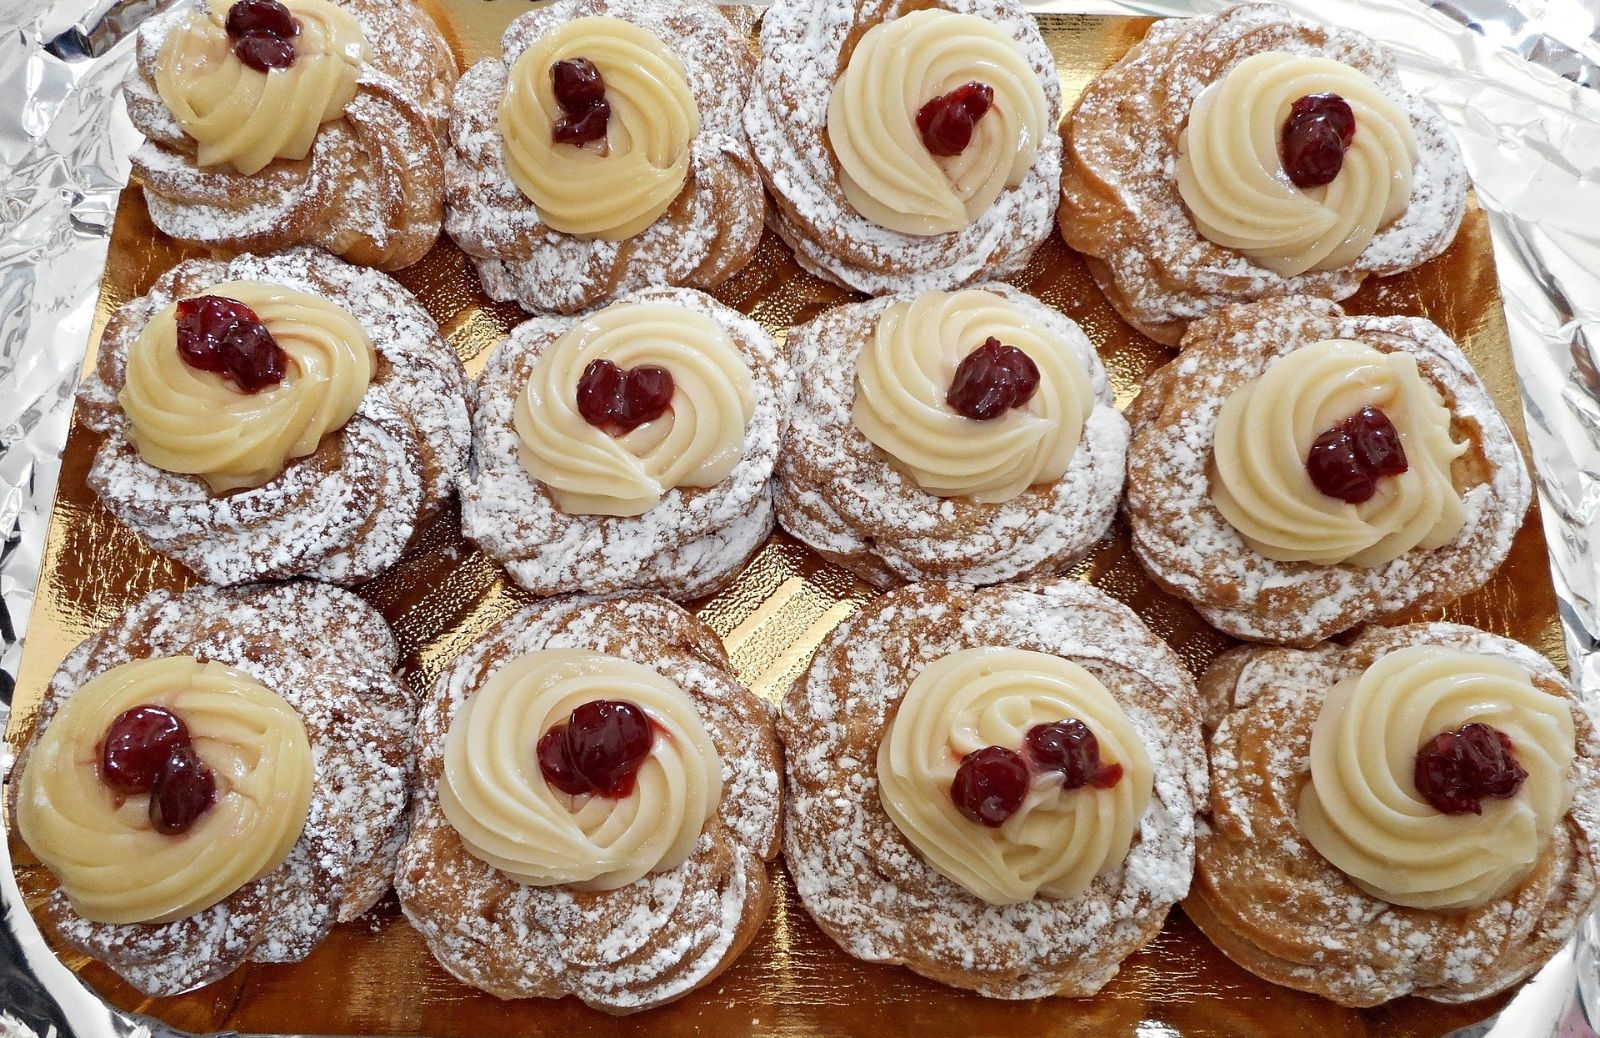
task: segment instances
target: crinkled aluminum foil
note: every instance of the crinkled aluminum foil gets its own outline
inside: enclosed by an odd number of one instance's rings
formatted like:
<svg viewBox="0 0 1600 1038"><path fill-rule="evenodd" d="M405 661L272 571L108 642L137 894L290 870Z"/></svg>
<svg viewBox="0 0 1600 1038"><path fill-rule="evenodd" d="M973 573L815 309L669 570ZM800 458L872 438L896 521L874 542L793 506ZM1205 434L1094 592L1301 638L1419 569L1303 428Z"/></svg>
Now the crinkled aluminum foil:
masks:
<svg viewBox="0 0 1600 1038"><path fill-rule="evenodd" d="M1550 21L1537 0L1518 0L1519 11L1498 0L1433 0L1431 12L1411 0L1279 0L1310 19L1360 27L1396 52L1408 87L1429 98L1450 122L1467 156L1480 201L1491 216L1496 256L1523 398L1574 678L1592 699L1600 696L1600 481L1600 224L1600 89L1600 47L1595 38L1556 38L1539 30ZM131 58L130 30L166 3L156 0L0 0L0 613L0 728L4 725L38 573L77 371L82 361L116 202L138 139L127 120L117 87ZM0 845L0 1038L16 1035L170 1035L169 1028L106 1008L49 950L19 896L6 850ZM1600 1023L1600 919L1591 919L1573 945L1530 982L1496 1019L1459 1033L1464 1038L1593 1038ZM1176 15L1219 9L1222 0L1051 0L1038 10ZM10 768L9 752L0 741L0 775Z"/></svg>

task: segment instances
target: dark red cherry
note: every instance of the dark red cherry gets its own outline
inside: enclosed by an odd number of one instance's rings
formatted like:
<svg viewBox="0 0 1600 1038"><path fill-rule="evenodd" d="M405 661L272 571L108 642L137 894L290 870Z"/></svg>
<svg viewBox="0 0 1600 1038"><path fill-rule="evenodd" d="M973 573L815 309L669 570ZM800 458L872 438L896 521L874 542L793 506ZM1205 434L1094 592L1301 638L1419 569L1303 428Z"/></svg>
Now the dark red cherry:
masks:
<svg viewBox="0 0 1600 1038"><path fill-rule="evenodd" d="M1280 146L1283 165L1292 182L1302 188L1322 186L1332 182L1342 170L1345 154L1353 141L1356 127L1353 112L1348 103L1337 94L1325 93L1303 96L1295 101L1284 124Z"/></svg>
<svg viewBox="0 0 1600 1038"><path fill-rule="evenodd" d="M649 719L642 709L630 702L601 700L585 704L572 711L566 730L567 755L574 771L588 782L591 789L599 795L620 798L631 792L639 769L649 754L654 737Z"/></svg>
<svg viewBox="0 0 1600 1038"><path fill-rule="evenodd" d="M221 374L247 393L256 393L281 382L285 376L287 356L252 310L241 302L225 297L208 295L182 300L177 305L177 348L182 359L192 367Z"/></svg>
<svg viewBox="0 0 1600 1038"><path fill-rule="evenodd" d="M604 100L605 88L603 78L597 67L589 59L579 57L556 62L551 67L552 85L555 99L565 112L573 114L595 106Z"/></svg>
<svg viewBox="0 0 1600 1038"><path fill-rule="evenodd" d="M102 780L113 789L122 794L140 794L150 792L170 755L178 749L190 745L190 735L183 721L165 708L148 704L133 707L119 715L108 728L101 742L100 769Z"/></svg>
<svg viewBox="0 0 1600 1038"><path fill-rule="evenodd" d="M1029 400L1037 389L1040 377L1038 368L1029 356L1018 348L1001 344L997 338L989 337L982 345L963 359L956 371L946 398L947 404L964 417L980 421L995 418L1010 408L1021 406Z"/></svg>
<svg viewBox="0 0 1600 1038"><path fill-rule="evenodd" d="M240 0L229 9L225 23L226 32L236 40L250 34L261 34L283 38L293 37L299 33L300 26L287 7L276 0Z"/></svg>
<svg viewBox="0 0 1600 1038"><path fill-rule="evenodd" d="M1379 477L1403 474L1409 467L1398 431L1387 416L1379 409L1368 406L1319 436L1314 442L1306 459L1307 472L1313 484L1322 493L1353 504L1365 502L1376 494Z"/></svg>
<svg viewBox="0 0 1600 1038"><path fill-rule="evenodd" d="M577 404L580 415L590 424L616 433L624 433L661 416L670 407L675 383L669 370L654 366L642 366L625 371L610 361L598 358L587 365L577 385Z"/></svg>
<svg viewBox="0 0 1600 1038"><path fill-rule="evenodd" d="M966 755L962 760L952 783L950 795L958 810L969 820L990 827L999 827L1020 808L1029 788L1030 778L1026 763L1021 755L1012 750L997 746L989 746Z"/></svg>
<svg viewBox="0 0 1600 1038"><path fill-rule="evenodd" d="M993 88L974 80L924 104L917 114L916 121L925 146L931 154L939 156L955 156L961 154L969 144L975 125L989 110L993 102Z"/></svg>
<svg viewBox="0 0 1600 1038"><path fill-rule="evenodd" d="M1506 734L1482 723L1470 723L1453 732L1442 733L1424 745L1417 753L1414 766L1414 784L1424 800L1440 812L1447 814L1481 814L1483 798L1508 798L1516 793L1527 774L1516 759L1512 742Z"/></svg>
<svg viewBox="0 0 1600 1038"><path fill-rule="evenodd" d="M234 43L234 52L243 64L258 71L267 72L292 66L297 54L292 40L280 36L258 32L243 35Z"/></svg>
<svg viewBox="0 0 1600 1038"><path fill-rule="evenodd" d="M566 740L567 725L557 725L544 734L538 742L536 752L542 775L549 784L569 795L576 796L590 792L590 786L575 770L569 757Z"/></svg>
<svg viewBox="0 0 1600 1038"><path fill-rule="evenodd" d="M1076 718L1033 726L1026 734L1024 742L1025 752L1040 770L1060 772L1063 776L1063 789L1072 790L1091 785L1100 789L1109 789L1120 780L1124 770L1120 764L1105 764L1101 762L1097 738L1087 726Z"/></svg>
<svg viewBox="0 0 1600 1038"><path fill-rule="evenodd" d="M159 832L169 835L178 835L190 829L212 805L215 799L215 778L212 772L200 759L190 743L178 747L167 757L151 791L148 810L152 826Z"/></svg>
<svg viewBox="0 0 1600 1038"><path fill-rule="evenodd" d="M557 121L552 130L552 138L555 143L581 145L605 137L611 108L606 100L601 100L596 105L568 115Z"/></svg>

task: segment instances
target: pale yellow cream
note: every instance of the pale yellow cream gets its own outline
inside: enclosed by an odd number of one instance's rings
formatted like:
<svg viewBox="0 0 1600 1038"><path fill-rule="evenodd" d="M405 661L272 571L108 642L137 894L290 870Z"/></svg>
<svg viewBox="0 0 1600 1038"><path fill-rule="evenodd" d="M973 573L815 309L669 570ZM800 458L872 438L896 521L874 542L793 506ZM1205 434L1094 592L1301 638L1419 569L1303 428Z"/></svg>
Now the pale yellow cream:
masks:
<svg viewBox="0 0 1600 1038"><path fill-rule="evenodd" d="M915 677L879 745L876 768L880 799L892 822L932 867L982 900L1001 906L1037 897L1070 898L1083 892L1097 876L1122 864L1152 795L1153 770L1147 753L1124 711L1103 684L1079 664L1048 654L1012 648L986 647L958 651L936 660ZM991 744L1018 750L1033 725L1078 719L1097 736L1102 762L1121 764L1125 773L1112 788L1063 790L1059 774L1038 775L1018 812L996 829L972 822L959 813L949 793L962 757Z"/></svg>
<svg viewBox="0 0 1600 1038"><path fill-rule="evenodd" d="M529 475L543 483L559 506L568 513L625 516L640 515L656 505L667 491L677 487L712 487L728 477L741 458L746 430L755 408L754 380L746 361L726 329L706 315L665 303L620 303L581 318L539 356L513 409L521 463ZM674 380L670 409L660 417L619 436L588 423L578 411L576 389L585 370L594 360L608 360L625 370L647 365L665 368Z"/></svg>
<svg viewBox="0 0 1600 1038"><path fill-rule="evenodd" d="M177 352L176 302L151 318L130 349L124 386L117 399L129 421L129 439L144 460L159 469L202 477L215 492L260 486L279 475L289 461L314 453L323 437L342 428L360 406L375 371L376 357L368 335L350 313L325 298L281 286L258 282L224 282L203 293L235 299L250 307L288 356L284 381L255 394L243 392L224 376L192 367Z"/></svg>
<svg viewBox="0 0 1600 1038"><path fill-rule="evenodd" d="M1005 189L1019 185L1032 165L1041 141L1051 132L1049 104L1037 75L1016 44L1000 27L983 18L930 8L875 25L861 37L830 95L827 134L840 166L840 185L850 205L868 219L890 230L913 235L935 235L962 230L987 211ZM976 124L970 144L960 155L933 156L925 145L915 119L926 103L974 80L994 90L993 106Z"/></svg>
<svg viewBox="0 0 1600 1038"><path fill-rule="evenodd" d="M519 883L535 886L567 885L586 890L608 890L624 886L649 874L673 869L689 857L704 825L715 813L722 793L722 762L692 700L675 682L652 669L624 659L580 649L536 651L507 662L459 708L445 737L444 772L438 787L441 809L469 852ZM624 700L644 710L656 728L654 744L630 794L619 799L595 796L571 797L546 783L535 753L541 736L566 722L574 708L596 700Z"/></svg>
<svg viewBox="0 0 1600 1038"><path fill-rule="evenodd" d="M1478 906L1509 891L1527 874L1573 800L1568 774L1575 752L1574 726L1568 702L1535 686L1524 668L1508 659L1437 646L1417 646L1390 653L1330 689L1315 722L1311 746L1311 779L1301 792L1298 805L1300 828L1313 847L1367 892L1395 904L1430 910ZM1506 734L1527 777L1512 798L1482 800L1482 814L1443 815L1417 792L1413 778L1416 751L1437 736L1476 721Z"/></svg>
<svg viewBox="0 0 1600 1038"><path fill-rule="evenodd" d="M512 181L537 208L541 221L556 231L582 238L614 241L632 238L653 223L672 205L687 181L692 140L700 129L700 115L681 60L660 38L632 23L611 16L592 16L564 22L523 53L511 67L499 114L504 156ZM605 138L582 146L553 142L552 130L565 114L555 99L551 69L558 61L586 57L600 71L610 112Z"/></svg>
<svg viewBox="0 0 1600 1038"><path fill-rule="evenodd" d="M278 695L239 669L186 656L133 660L89 680L63 703L35 745L20 780L16 820L21 837L56 877L78 915L99 923L162 923L194 915L276 869L290 853L305 825L312 791L313 757L300 715ZM117 795L99 779L100 742L117 716L140 704L164 707L185 722L199 757L215 774L216 801L185 834L163 835L149 824L148 795Z"/></svg>
<svg viewBox="0 0 1600 1038"><path fill-rule="evenodd" d="M1222 405L1216 431L1211 486L1213 504L1252 549L1276 561L1381 566L1414 549L1431 550L1453 541L1465 522L1465 508L1452 480L1452 464L1469 446L1451 438L1451 414L1408 353L1383 353L1354 340L1329 340L1302 348L1274 361L1260 377L1238 388ZM1318 491L1304 464L1316 438L1368 405L1382 410L1398 430L1409 467L1404 474L1380 478L1375 496L1356 505Z"/></svg>
<svg viewBox="0 0 1600 1038"><path fill-rule="evenodd" d="M984 290L926 293L914 301L895 303L882 314L859 359L852 416L855 426L922 489L941 497L966 496L983 503L1007 502L1032 485L1057 481L1069 466L1096 398L1088 374L1072 349L1008 300ZM1024 351L1039 369L1040 385L1029 402L984 422L963 417L945 402L959 363L991 336Z"/></svg>
<svg viewBox="0 0 1600 1038"><path fill-rule="evenodd" d="M1200 233L1216 244L1242 252L1261 265L1283 276L1342 267L1354 261L1368 246L1377 232L1401 216L1408 206L1418 150L1409 118L1366 73L1334 60L1272 51L1249 56L1197 96L1178 144L1177 185ZM1292 183L1283 167L1279 149L1283 127L1294 102L1303 95L1336 92L1350 104L1357 128L1339 175L1328 185L1303 189Z"/></svg>
<svg viewBox="0 0 1600 1038"><path fill-rule="evenodd" d="M358 79L370 53L360 24L351 13L328 0L283 0L301 28L293 40L296 58L289 67L265 72L250 68L236 57L224 25L231 3L216 0L202 5L168 35L158 55L154 79L158 94L183 129L198 145L196 161L202 166L228 164L246 176L257 172L276 159L305 160L321 125L341 117L356 93Z"/></svg>

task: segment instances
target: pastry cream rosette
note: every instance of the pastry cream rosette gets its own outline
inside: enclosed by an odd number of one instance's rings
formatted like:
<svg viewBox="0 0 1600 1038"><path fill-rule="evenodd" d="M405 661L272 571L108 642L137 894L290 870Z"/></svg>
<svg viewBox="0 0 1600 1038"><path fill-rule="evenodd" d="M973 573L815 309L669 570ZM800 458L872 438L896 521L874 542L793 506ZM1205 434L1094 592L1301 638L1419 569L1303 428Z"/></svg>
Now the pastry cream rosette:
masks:
<svg viewBox="0 0 1600 1038"><path fill-rule="evenodd" d="M29 756L16 805L19 834L57 878L77 914L96 923L163 923L193 915L227 898L241 887L273 872L289 854L305 825L312 792L313 757L299 713L275 693L238 669L186 655L126 662L93 678L70 696L52 718ZM149 822L148 795L121 795L100 780L100 742L118 715L140 704L164 707L185 722L199 758L215 773L215 802L186 833L173 836L157 832Z"/></svg>
<svg viewBox="0 0 1600 1038"><path fill-rule="evenodd" d="M1269 51L1246 58L1196 97L1178 144L1177 188L1202 235L1218 245L1239 250L1274 273L1287 277L1314 270L1330 270L1354 263L1379 231L1407 211L1418 150L1409 118L1366 73L1332 59ZM1356 131L1337 178L1325 186L1307 188L1296 187L1282 167L1279 140L1293 103L1305 95L1334 92L1351 105Z"/></svg>
<svg viewBox="0 0 1600 1038"><path fill-rule="evenodd" d="M1465 508L1452 480L1452 464L1469 446L1451 438L1451 414L1408 353L1384 353L1354 340L1328 340L1301 348L1274 361L1260 377L1240 387L1223 403L1216 428L1211 484L1212 503L1252 549L1275 561L1379 567L1414 549L1433 550L1451 542L1465 523ZM1406 472L1379 480L1377 493L1369 501L1354 505L1318 491L1306 469L1306 457L1318 436L1368 405L1384 411L1399 433L1408 465Z"/></svg>
<svg viewBox="0 0 1600 1038"><path fill-rule="evenodd" d="M129 420L129 439L146 462L162 470L201 476L215 492L260 486L279 475L289 461L313 453L324 436L343 427L359 408L375 371L376 355L366 332L349 312L322 297L264 282L224 282L203 292L236 300L251 308L287 355L286 377L277 385L257 393L244 393L221 375L192 367L178 354L176 302L151 317L129 351L124 385L116 398Z"/></svg>
<svg viewBox="0 0 1600 1038"><path fill-rule="evenodd" d="M1069 898L1084 892L1097 875L1122 864L1152 795L1153 773L1151 761L1125 713L1102 683L1077 663L1032 650L986 647L956 651L926 666L911 683L879 745L876 771L881 802L890 819L934 869L991 905L1014 904L1037 896ZM1121 764L1125 773L1112 788L1063 790L1059 773L1038 774L1020 809L997 829L975 824L960 814L949 793L962 757L989 745L1020 747L1030 727L1067 719L1078 719L1097 736L1103 762Z"/></svg>
<svg viewBox="0 0 1600 1038"><path fill-rule="evenodd" d="M700 127L700 115L681 60L661 39L638 25L609 15L576 18L554 29L527 50L512 65L499 112L504 158L513 182L537 208L542 223L559 232L582 238L618 241L633 238L657 220L674 202L688 179L691 144ZM605 138L582 146L553 142L553 128L566 114L555 98L551 68L557 61L586 58L600 71L610 112Z"/></svg>
<svg viewBox="0 0 1600 1038"><path fill-rule="evenodd" d="M830 95L826 132L840 166L840 185L851 206L874 223L901 233L926 236L960 231L989 209L1004 189L1020 184L1033 163L1041 140L1055 129L1049 123L1049 104L1038 78L1013 39L1003 29L983 18L933 8L915 11L874 26L861 37ZM957 156L934 156L924 143L916 119L924 104L974 80L993 89L993 106L975 124L970 144Z"/></svg>
<svg viewBox="0 0 1600 1038"><path fill-rule="evenodd" d="M506 663L457 710L445 738L443 772L438 789L440 808L468 851L518 883L536 886L567 885L586 890L614 890L652 873L674 869L691 855L705 822L715 814L722 793L722 763L691 699L672 680L641 664L580 648L529 652ZM546 783L534 749L542 736L582 705L601 699L628 701L646 712L655 730L654 745L638 773L633 791L623 798L571 797Z"/></svg>
<svg viewBox="0 0 1600 1038"><path fill-rule="evenodd" d="M927 293L910 302L895 303L880 316L874 333L859 357L852 418L857 428L927 492L942 497L967 496L984 504L1009 501L1032 485L1057 481L1069 466L1096 398L1088 375L1072 348L1004 299L984 290ZM962 417L945 402L947 393L961 361L990 336L1025 352L1041 374L1037 390L1026 404L985 422Z"/></svg>
<svg viewBox="0 0 1600 1038"><path fill-rule="evenodd" d="M340 117L356 95L357 81L369 55L361 25L352 14L328 0L283 0L300 28L292 42L296 56L290 66L265 72L248 67L233 52L233 42L224 27L231 2L213 0L204 4L166 38L158 58L154 76L157 93L182 128L197 144L196 162L203 167L227 163L244 175L255 174L276 159L305 160L319 129L324 123Z"/></svg>
<svg viewBox="0 0 1600 1038"><path fill-rule="evenodd" d="M1530 869L1572 802L1573 791L1568 774L1575 752L1574 724L1567 701L1536 688L1525 668L1508 659L1437 646L1419 646L1390 652L1362 672L1340 681L1328 693L1312 730L1310 782L1301 790L1298 808L1301 829L1312 846L1369 894L1395 904L1427 909L1450 909L1481 905L1513 888ZM1424 800L1412 781L1416 752L1431 739L1470 723L1486 724L1509 737L1516 759L1528 776L1508 799L1484 798L1481 814L1444 815Z"/></svg>
<svg viewBox="0 0 1600 1038"><path fill-rule="evenodd" d="M538 356L513 411L521 464L530 475L544 484L564 512L635 517L655 506L673 487L715 487L732 472L742 455L746 428L754 413L755 399L751 370L728 332L714 320L683 307L660 303L621 303L582 318ZM674 391L668 412L617 437L587 422L577 409L576 388L589 363L603 358L626 370L641 366L659 366L672 374Z"/></svg>

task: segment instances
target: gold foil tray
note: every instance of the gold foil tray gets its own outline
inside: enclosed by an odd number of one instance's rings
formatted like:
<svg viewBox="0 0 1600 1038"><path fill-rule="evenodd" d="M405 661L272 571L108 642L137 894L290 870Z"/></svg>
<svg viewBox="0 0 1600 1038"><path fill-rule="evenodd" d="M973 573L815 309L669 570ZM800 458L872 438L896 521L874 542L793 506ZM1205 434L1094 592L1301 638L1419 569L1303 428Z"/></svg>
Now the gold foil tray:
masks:
<svg viewBox="0 0 1600 1038"><path fill-rule="evenodd" d="M785 878L771 917L749 951L719 980L673 1005L618 1021L572 1000L505 1002L468 988L439 968L389 897L368 919L340 927L307 960L291 965L249 965L202 991L175 998L145 998L102 966L62 948L65 963L112 1004L194 1032L467 1036L796 1036L992 1034L1219 1036L1439 1036L1489 1015L1503 1000L1453 1007L1411 998L1360 1012L1263 982L1229 963L1176 909L1158 940L1126 963L1120 976L1095 999L1004 1003L939 986L900 968L862 963L843 954L812 925ZM148 551L99 504L84 483L99 438L74 421L63 460L59 489L7 739L19 747L32 731L39 694L67 650L150 589L189 585L192 575ZM742 679L773 702L803 670L818 643L873 591L780 533L766 545L730 589L696 610L721 634ZM462 540L454 513L435 523L396 569L361 592L388 616L403 647L405 676L422 691L461 649L525 600L487 559ZM1356 313L1425 314L1461 342L1521 437L1521 412L1484 214L1474 206L1450 251L1407 276L1370 283L1346 305ZM1097 290L1079 257L1053 236L1015 283L1076 319L1102 351L1121 406L1134 398L1144 377L1173 356L1122 324ZM1509 560L1489 585L1437 615L1529 641L1564 667L1561 636L1540 521L1534 513L1523 527ZM485 298L465 257L447 240L398 278L424 302L473 372L523 314ZM1196 672L1230 643L1182 603L1153 588L1128 550L1121 522L1075 573L1133 606ZM853 296L803 273L770 231L753 263L715 294L783 336L787 328ZM118 208L94 335L114 308L146 290L159 274L195 252L155 232L138 189L129 189ZM1086 83L1144 34L1149 20L1043 15L1040 24L1058 60L1069 107ZM431 0L430 6L466 65L496 50L499 33L526 6L506 0ZM19 840L10 839L20 887L34 912L53 884Z"/></svg>

